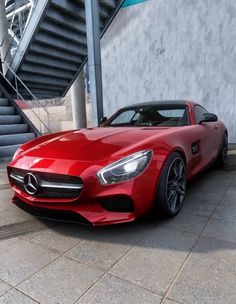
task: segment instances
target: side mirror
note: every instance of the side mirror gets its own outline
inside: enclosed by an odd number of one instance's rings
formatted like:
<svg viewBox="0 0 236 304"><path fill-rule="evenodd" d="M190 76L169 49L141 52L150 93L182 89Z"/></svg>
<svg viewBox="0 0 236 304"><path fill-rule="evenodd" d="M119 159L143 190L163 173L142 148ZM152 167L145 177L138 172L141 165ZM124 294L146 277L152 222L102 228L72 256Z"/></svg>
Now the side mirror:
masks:
<svg viewBox="0 0 236 304"><path fill-rule="evenodd" d="M107 121L107 117L103 117L100 122L101 124Z"/></svg>
<svg viewBox="0 0 236 304"><path fill-rule="evenodd" d="M103 117L100 121L99 126L100 127L108 120L107 117Z"/></svg>
<svg viewBox="0 0 236 304"><path fill-rule="evenodd" d="M198 123L200 124L204 122L214 122L218 121L218 119L217 115L216 115L212 113L207 113L203 114L203 119Z"/></svg>

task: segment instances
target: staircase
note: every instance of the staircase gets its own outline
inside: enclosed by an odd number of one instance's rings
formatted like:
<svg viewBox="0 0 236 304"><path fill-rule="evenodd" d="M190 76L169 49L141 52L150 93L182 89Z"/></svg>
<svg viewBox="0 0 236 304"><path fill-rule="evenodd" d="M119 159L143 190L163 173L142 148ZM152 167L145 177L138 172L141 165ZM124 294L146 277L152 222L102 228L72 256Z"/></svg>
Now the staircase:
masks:
<svg viewBox="0 0 236 304"><path fill-rule="evenodd" d="M28 124L24 120L22 116L18 112L17 108L15 108L7 98L0 98L0 161L9 160L14 154L20 145L36 137L36 135Z"/></svg>
<svg viewBox="0 0 236 304"><path fill-rule="evenodd" d="M87 57L87 43L86 32L85 9L84 0L41 0L36 3L32 18L31 18L17 49L12 62L11 67L30 90L38 99L51 98L65 95L86 61ZM124 1L110 0L99 0L100 25L101 35L109 25L115 16ZM21 94L25 99L29 98L28 93L23 87L19 86L19 90Z"/></svg>

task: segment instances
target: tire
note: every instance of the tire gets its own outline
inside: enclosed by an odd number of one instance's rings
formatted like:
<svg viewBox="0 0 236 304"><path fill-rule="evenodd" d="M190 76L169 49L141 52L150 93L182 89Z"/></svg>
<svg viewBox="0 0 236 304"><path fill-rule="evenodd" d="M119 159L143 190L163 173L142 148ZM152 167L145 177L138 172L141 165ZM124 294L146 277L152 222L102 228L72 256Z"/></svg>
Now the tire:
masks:
<svg viewBox="0 0 236 304"><path fill-rule="evenodd" d="M228 136L226 132L225 132L223 137L222 142L218 155L216 163L218 167L223 168L224 168L227 162L228 146Z"/></svg>
<svg viewBox="0 0 236 304"><path fill-rule="evenodd" d="M156 199L155 204L155 209L160 211L166 217L173 217L177 215L180 211L183 205L185 199L186 191L186 165L182 156L178 153L174 151L169 157L166 162L162 171L157 191Z"/></svg>

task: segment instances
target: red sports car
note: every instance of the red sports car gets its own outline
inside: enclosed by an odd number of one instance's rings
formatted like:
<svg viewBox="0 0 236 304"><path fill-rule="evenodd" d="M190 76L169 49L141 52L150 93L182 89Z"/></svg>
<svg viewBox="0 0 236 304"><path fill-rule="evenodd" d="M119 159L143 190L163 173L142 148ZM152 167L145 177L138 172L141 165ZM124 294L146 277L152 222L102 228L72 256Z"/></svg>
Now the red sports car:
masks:
<svg viewBox="0 0 236 304"><path fill-rule="evenodd" d="M177 215L184 203L187 181L216 161L221 165L226 164L228 145L228 133L224 124L200 105L189 101L161 101L134 105L123 108L107 120L104 119L101 127L69 131L46 135L33 140L21 146L8 167L8 172L10 183L15 193L13 202L31 213L46 217L54 217L67 220L73 220L94 225L105 225L132 221L151 212L161 212L170 217Z"/></svg>

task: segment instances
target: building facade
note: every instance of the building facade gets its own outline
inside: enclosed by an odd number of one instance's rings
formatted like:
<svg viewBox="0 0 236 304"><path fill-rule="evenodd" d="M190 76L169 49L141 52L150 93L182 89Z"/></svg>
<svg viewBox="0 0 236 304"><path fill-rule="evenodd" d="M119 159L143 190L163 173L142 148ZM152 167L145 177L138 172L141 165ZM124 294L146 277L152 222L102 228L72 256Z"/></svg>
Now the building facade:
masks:
<svg viewBox="0 0 236 304"><path fill-rule="evenodd" d="M216 113L226 124L229 130L229 141L236 143L236 45L236 0L148 0L146 1L130 1L119 13L109 28L102 40L102 61L104 104L105 115L109 115L124 105L140 102L167 99L182 99L193 100L200 103L210 111Z"/></svg>

